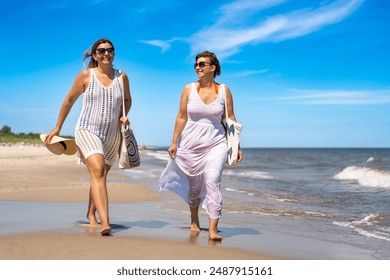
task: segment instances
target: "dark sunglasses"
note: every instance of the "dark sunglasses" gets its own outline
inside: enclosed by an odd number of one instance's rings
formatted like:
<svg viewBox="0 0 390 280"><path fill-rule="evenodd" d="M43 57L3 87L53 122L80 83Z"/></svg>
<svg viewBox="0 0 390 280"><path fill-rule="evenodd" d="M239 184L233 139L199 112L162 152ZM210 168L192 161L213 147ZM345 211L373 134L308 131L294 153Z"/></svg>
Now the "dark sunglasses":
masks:
<svg viewBox="0 0 390 280"><path fill-rule="evenodd" d="M105 55L106 53L106 52L110 55L114 54L114 50L115 52L114 48L98 48L96 51L97 54L101 55Z"/></svg>
<svg viewBox="0 0 390 280"><path fill-rule="evenodd" d="M194 63L194 69L198 66L201 68L203 68L208 65L210 65L212 64L202 61L198 63Z"/></svg>

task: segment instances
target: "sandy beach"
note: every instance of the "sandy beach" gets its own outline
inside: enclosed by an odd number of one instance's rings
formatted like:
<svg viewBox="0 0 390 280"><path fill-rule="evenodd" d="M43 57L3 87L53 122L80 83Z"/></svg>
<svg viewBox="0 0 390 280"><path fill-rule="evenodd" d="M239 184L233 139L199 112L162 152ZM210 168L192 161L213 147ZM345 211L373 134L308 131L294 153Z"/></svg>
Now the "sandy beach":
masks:
<svg viewBox="0 0 390 280"><path fill-rule="evenodd" d="M208 240L206 231L196 235L178 225L174 230L165 227L173 217L164 216L157 211L153 211L153 204L162 198L142 184L134 184L112 171L108 180L111 222L113 229L113 236L105 237L99 236L99 230L88 227L85 214L88 201L89 181L86 168L76 164L76 156L56 155L52 154L43 146L21 146L0 147L0 209L1 213L0 224L0 260L102 260L106 259L117 260L125 259L154 260L163 259L167 260L180 259L184 260L229 259L244 259L261 260L282 259L281 256L231 248L220 243L213 243Z"/></svg>

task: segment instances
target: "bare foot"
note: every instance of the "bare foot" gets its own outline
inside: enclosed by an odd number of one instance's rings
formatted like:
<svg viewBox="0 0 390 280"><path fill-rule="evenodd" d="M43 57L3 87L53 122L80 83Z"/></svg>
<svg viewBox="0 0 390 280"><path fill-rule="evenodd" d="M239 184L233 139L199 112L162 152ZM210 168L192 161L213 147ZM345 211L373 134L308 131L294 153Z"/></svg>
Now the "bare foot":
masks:
<svg viewBox="0 0 390 280"><path fill-rule="evenodd" d="M191 243L195 244L197 241L198 237L200 233L199 231L190 231L189 242L190 243Z"/></svg>
<svg viewBox="0 0 390 280"><path fill-rule="evenodd" d="M190 227L191 232L192 231L199 232L201 231L200 227L198 223L192 223Z"/></svg>
<svg viewBox="0 0 390 280"><path fill-rule="evenodd" d="M90 226L86 229L88 230L86 231L88 235L95 235L95 233L97 229L97 227L94 227Z"/></svg>
<svg viewBox="0 0 390 280"><path fill-rule="evenodd" d="M91 214L87 213L87 218L90 222L90 226L95 227L97 227L99 223L98 222L96 218L95 214Z"/></svg>
<svg viewBox="0 0 390 280"><path fill-rule="evenodd" d="M209 218L209 239L215 241L221 241L222 239L223 238L219 235L218 234L218 230L217 228L219 219L217 219Z"/></svg>
<svg viewBox="0 0 390 280"><path fill-rule="evenodd" d="M109 227L102 227L101 231L100 232L102 236L109 236L111 232L111 227L107 226Z"/></svg>
<svg viewBox="0 0 390 280"><path fill-rule="evenodd" d="M199 218L198 214L198 210L199 206L195 207L190 207L191 217L191 223L190 230L193 231L199 232L201 231L200 226Z"/></svg>
<svg viewBox="0 0 390 280"><path fill-rule="evenodd" d="M222 236L221 236L214 232L209 232L209 239L210 239L214 241L222 241Z"/></svg>

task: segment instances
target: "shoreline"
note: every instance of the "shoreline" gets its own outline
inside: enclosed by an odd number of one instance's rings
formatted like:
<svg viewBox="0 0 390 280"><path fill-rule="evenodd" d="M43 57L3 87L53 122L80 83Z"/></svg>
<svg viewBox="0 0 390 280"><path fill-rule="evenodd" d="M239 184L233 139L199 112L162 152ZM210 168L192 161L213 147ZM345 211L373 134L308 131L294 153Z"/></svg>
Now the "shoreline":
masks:
<svg viewBox="0 0 390 280"><path fill-rule="evenodd" d="M53 202L1 201L0 206L1 213L5 211L14 213L3 219L0 228L0 260L117 260L127 259L142 260L170 260L174 259L193 260L276 260L281 258L255 251L227 247L223 242L215 242L208 239L208 231L203 231L196 235L184 227L178 227L174 218L170 220L160 216L156 217L150 214L158 212L153 206L153 202L114 203L110 206L112 235L108 237L100 236L98 227L90 227L86 218L82 215L86 209L86 203L70 202ZM29 214L27 220L25 213L27 209Z"/></svg>
<svg viewBox="0 0 390 280"><path fill-rule="evenodd" d="M101 237L98 230L88 228L85 216L88 201L89 181L86 167L76 165L76 156L53 155L43 146L25 146L0 147L0 209L7 216L0 219L0 260L26 260L30 259L43 260L68 260L89 259L93 260L114 259L140 259L144 260L173 259L231 259L273 260L284 258L247 250L228 247L223 243L210 243L207 237L207 232L202 232L197 236L192 236L189 231L177 227L175 215L168 217L164 214L156 211L147 213L150 209L153 211L153 203L160 200L161 196L152 192L143 184L123 183L127 178L110 171L108 183L111 222L113 226L113 235L109 237Z"/></svg>

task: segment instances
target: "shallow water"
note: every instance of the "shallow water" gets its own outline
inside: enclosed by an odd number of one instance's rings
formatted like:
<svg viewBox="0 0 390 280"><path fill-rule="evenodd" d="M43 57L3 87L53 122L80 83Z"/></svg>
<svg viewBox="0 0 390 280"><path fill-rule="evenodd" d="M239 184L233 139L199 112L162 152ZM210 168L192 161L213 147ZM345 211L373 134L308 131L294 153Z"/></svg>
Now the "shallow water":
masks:
<svg viewBox="0 0 390 280"><path fill-rule="evenodd" d="M323 258L342 258L341 248L351 247L369 251L372 258L379 259L390 259L390 149L245 149L245 161L236 166L225 168L222 181L223 203L223 216L220 222L243 229L257 236L257 242L262 243L262 232L271 232L282 235L287 235L319 242L337 244L331 252L323 252ZM142 155L142 166L137 169L120 171L136 181L147 183L152 190L158 192L158 178L166 164L168 157L165 149L153 149ZM188 211L186 206L176 195L164 194L159 209L174 214ZM312 252L321 256L321 251L328 251L321 247L318 252ZM292 255L296 254L299 248L292 251ZM298 258L303 256L298 253Z"/></svg>
<svg viewBox="0 0 390 280"><path fill-rule="evenodd" d="M254 149L244 150L245 160L236 167L226 167L222 178L223 214L219 224L220 233L224 238L222 243L209 244L206 231L202 231L198 236L194 236L186 229L189 225L189 215L188 206L175 194L168 192L159 192L158 179L168 160L166 149L155 149L142 154L140 167L128 170L112 170L128 177L123 179L109 179L144 184L154 192L162 196L161 201L132 203L128 204L110 203L110 213L114 236L126 236L164 238L193 243L203 246L219 246L253 251L291 259L390 259L390 158L390 149ZM86 203L0 202L0 235L31 232L52 231L67 233L89 233L84 215L87 207ZM207 229L208 221L206 212L200 211L201 226Z"/></svg>

